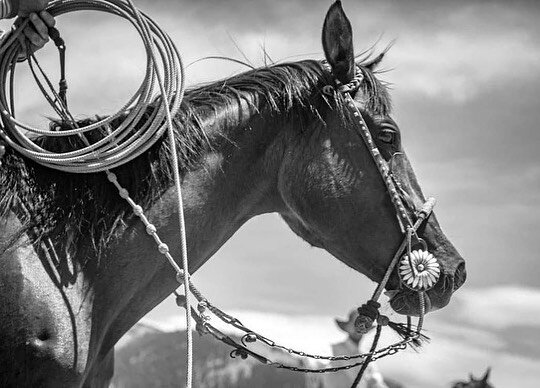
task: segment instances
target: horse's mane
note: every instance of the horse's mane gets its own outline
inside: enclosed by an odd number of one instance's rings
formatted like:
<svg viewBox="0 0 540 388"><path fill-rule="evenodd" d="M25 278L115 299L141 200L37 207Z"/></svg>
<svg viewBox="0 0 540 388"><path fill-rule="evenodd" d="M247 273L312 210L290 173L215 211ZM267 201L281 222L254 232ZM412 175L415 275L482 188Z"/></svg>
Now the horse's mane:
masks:
<svg viewBox="0 0 540 388"><path fill-rule="evenodd" d="M90 237L89 252L99 251L124 229L131 214L130 208L118 195L114 186L107 181L104 173L88 174L70 174L44 167L17 154L9 149L2 161L0 180L0 219L13 209L19 209L17 214L24 224L24 232L35 237L36 241L46 235L56 235L58 241L68 241L66 250L73 250L78 246L80 233ZM179 161L182 174L196 167L205 153L213 146L205 131L204 122L213 115L233 119L237 108L241 102L251 104L249 109L265 117L265 122L274 123L278 120L294 117L302 117L301 121L320 118L318 111L325 100L326 106L341 108L341 98L320 97L322 86L334 83L333 77L320 61L307 60L298 62L273 65L253 70L219 81L192 89L186 93L180 110L174 120L176 140L179 152ZM172 170L170 165L168 140L164 138L136 159L114 170L123 186L127 189L134 200L145 208L156 202L167 188L172 185ZM376 78L370 68L362 67L366 80L362 85L368 112L384 115L390 111L390 99L385 86ZM58 152L63 152L74 149L80 141L76 136L66 138L49 137L37 139L37 143L44 148ZM104 134L97 130L90 133L90 141L96 141ZM94 122L97 118L80 120L81 126ZM62 129L62 123L52 122L51 126L56 130ZM10 243L0 241L0 254ZM148 116L154 107L150 106L147 111Z"/></svg>

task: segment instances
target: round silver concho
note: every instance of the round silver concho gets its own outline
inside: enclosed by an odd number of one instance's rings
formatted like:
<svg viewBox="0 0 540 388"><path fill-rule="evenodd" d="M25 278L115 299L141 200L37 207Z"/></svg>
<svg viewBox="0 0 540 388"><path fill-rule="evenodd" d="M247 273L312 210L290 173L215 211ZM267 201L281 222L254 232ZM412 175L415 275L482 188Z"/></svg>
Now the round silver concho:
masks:
<svg viewBox="0 0 540 388"><path fill-rule="evenodd" d="M436 283L440 275L440 266L435 257L427 251L423 250L413 250L410 254L404 255L400 261L399 271L399 275L403 283L409 288L416 291L424 291L433 287Z"/></svg>

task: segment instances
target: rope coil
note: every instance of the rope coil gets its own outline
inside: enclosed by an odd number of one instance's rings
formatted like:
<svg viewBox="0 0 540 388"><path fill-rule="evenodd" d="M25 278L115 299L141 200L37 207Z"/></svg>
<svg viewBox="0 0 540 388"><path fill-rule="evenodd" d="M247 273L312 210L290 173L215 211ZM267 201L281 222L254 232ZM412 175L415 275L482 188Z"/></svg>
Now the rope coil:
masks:
<svg viewBox="0 0 540 388"><path fill-rule="evenodd" d="M137 31L143 42L147 57L145 76L137 91L118 112L93 124L79 128L73 123L73 129L54 132L33 127L16 118L13 103L13 89L7 90L8 85L12 84L18 57L26 51L19 37L27 22L10 32L2 42L0 48L0 113L2 117L3 126L0 130L0 137L11 147L28 158L48 167L68 172L81 173L92 173L114 168L130 161L148 150L167 131L167 108L173 118L178 111L185 90L184 69L180 55L176 47L168 35L160 29L158 25L134 6L131 0L53 0L47 9L55 17L69 12L89 10L109 13L126 19ZM54 136L58 137L80 135L101 127L108 127L115 119L128 113L121 125L114 129L106 137L95 143L74 151L61 153L54 153L38 146L31 140L30 135ZM159 93L160 99L150 118L141 120L148 107ZM163 77L164 93L160 93L158 77ZM29 63L36 59L30 54Z"/></svg>

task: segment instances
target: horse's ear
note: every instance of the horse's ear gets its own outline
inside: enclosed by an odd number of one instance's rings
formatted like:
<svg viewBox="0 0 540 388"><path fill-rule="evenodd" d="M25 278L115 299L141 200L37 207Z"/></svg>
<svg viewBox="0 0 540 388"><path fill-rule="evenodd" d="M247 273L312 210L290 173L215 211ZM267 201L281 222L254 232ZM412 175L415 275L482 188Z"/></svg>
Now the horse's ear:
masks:
<svg viewBox="0 0 540 388"><path fill-rule="evenodd" d="M322 34L322 43L326 59L330 65L335 76L341 83L345 84L353 79L355 72L355 64L352 34L352 28L350 23L342 8L341 1L337 0L334 4L331 5L328 11L324 22Z"/></svg>
<svg viewBox="0 0 540 388"><path fill-rule="evenodd" d="M485 383L489 382L488 381L491 369L491 367L488 367L481 381Z"/></svg>

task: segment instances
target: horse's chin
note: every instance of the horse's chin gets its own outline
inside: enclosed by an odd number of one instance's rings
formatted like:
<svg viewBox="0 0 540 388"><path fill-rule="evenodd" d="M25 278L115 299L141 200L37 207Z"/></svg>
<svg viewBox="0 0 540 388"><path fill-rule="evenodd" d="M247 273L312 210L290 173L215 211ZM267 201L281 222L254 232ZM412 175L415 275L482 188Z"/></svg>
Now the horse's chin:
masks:
<svg viewBox="0 0 540 388"><path fill-rule="evenodd" d="M390 305L395 312L399 314L413 316L419 316L421 311L421 304L419 294L411 290L405 289L403 290L387 292L391 296L390 301ZM427 313L435 310L438 308L432 304L429 294L424 292L424 312Z"/></svg>

